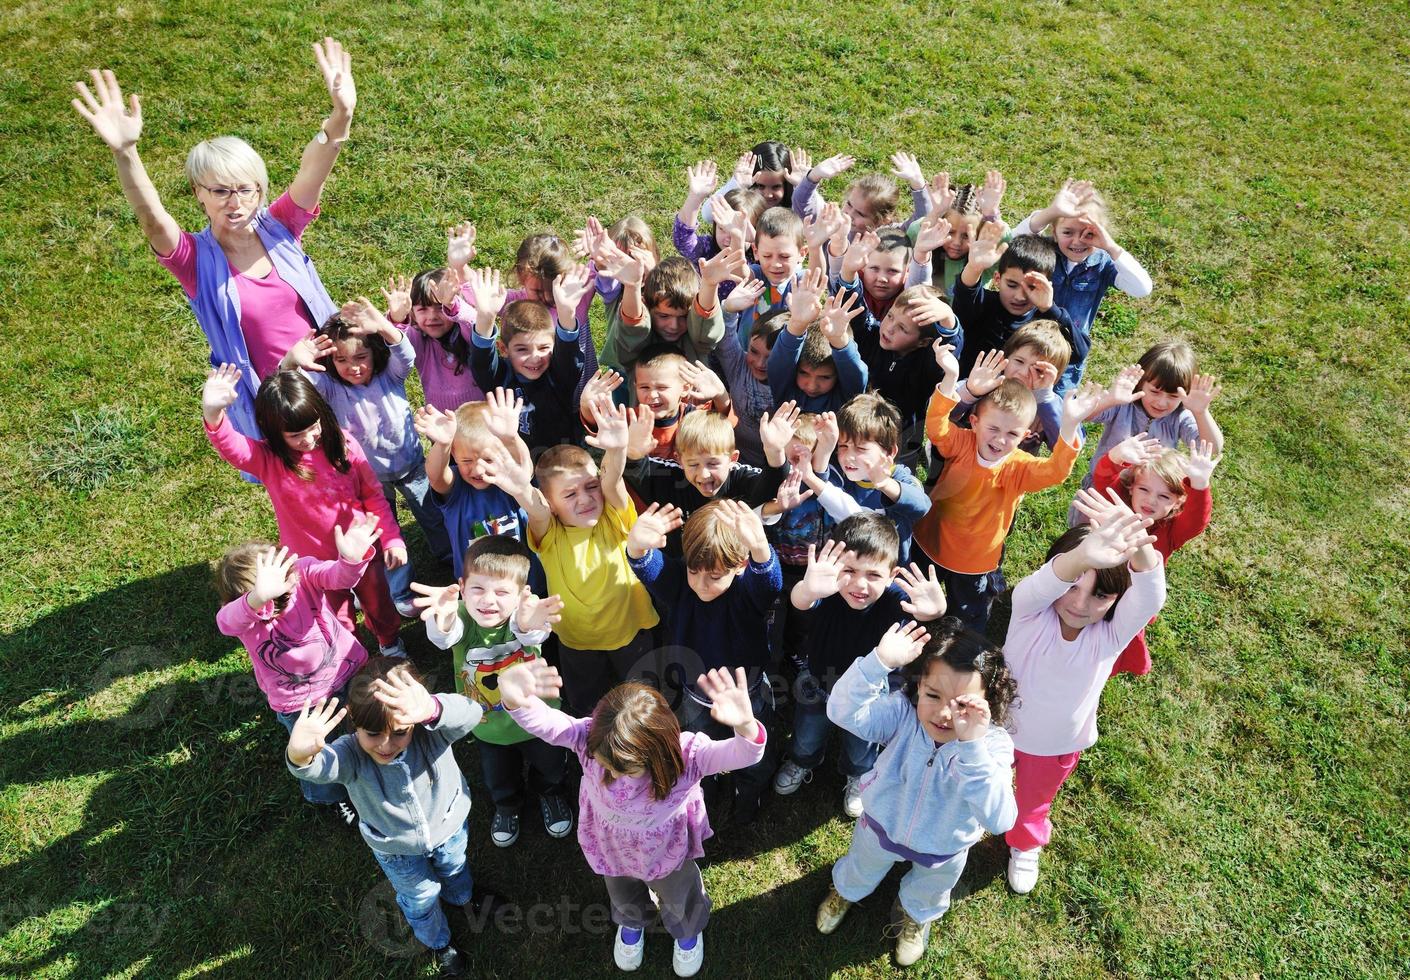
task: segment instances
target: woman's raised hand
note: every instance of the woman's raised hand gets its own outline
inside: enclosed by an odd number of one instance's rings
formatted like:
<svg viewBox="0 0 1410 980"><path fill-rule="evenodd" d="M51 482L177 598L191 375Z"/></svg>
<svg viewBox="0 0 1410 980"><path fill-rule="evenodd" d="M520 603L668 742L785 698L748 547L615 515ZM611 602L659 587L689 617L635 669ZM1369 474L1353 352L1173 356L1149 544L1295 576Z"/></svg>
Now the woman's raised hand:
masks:
<svg viewBox="0 0 1410 980"><path fill-rule="evenodd" d="M116 153L136 145L142 131L142 117L139 97L134 94L129 97L129 107L124 107L119 83L111 70L91 69L90 74L93 85L93 91L83 82L74 83L80 98L71 99L72 106L85 118L108 147Z"/></svg>
<svg viewBox="0 0 1410 980"><path fill-rule="evenodd" d="M313 47L314 54L328 90L335 112L351 117L357 101L356 90L351 68L350 54L333 38L325 37L322 42L314 42Z"/></svg>

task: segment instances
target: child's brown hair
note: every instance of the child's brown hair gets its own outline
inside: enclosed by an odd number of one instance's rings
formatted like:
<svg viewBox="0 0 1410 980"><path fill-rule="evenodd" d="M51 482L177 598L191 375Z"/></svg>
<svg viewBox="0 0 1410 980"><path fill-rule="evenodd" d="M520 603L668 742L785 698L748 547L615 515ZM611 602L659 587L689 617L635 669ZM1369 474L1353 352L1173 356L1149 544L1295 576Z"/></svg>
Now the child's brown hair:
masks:
<svg viewBox="0 0 1410 980"><path fill-rule="evenodd" d="M347 706L347 719L352 726L372 734L379 734L395 730L393 709L376 698L374 693L376 681L388 679L395 672L419 684L425 683L412 664L405 658L382 656L375 656L369 658L348 684Z"/></svg>
<svg viewBox="0 0 1410 980"><path fill-rule="evenodd" d="M1188 489L1185 482L1187 459L1177 449L1167 449L1154 459L1148 462L1123 468L1117 478L1126 492L1128 501L1133 482L1141 475L1149 474L1155 476L1175 495L1179 498L1169 514L1162 520L1170 520L1181 512L1188 496Z"/></svg>
<svg viewBox="0 0 1410 980"><path fill-rule="evenodd" d="M522 283L522 277L526 274L537 276L548 291L557 277L573 267L573 258L566 244L556 234L544 233L527 236L522 242L517 252L514 269L515 278Z"/></svg>
<svg viewBox="0 0 1410 980"><path fill-rule="evenodd" d="M614 223L607 231L607 235L621 250L629 253L634 248L645 249L650 253L655 261L660 262L659 250L654 234L644 219L636 215L629 215Z"/></svg>
<svg viewBox="0 0 1410 980"><path fill-rule="evenodd" d="M900 414L896 407L881 395L874 392L867 392L855 396L843 405L837 416L839 438L855 443L874 442L887 452L895 453L899 447L901 424Z"/></svg>
<svg viewBox="0 0 1410 980"><path fill-rule="evenodd" d="M1052 364L1060 377L1070 362L1072 347L1056 321L1045 319L1037 319L1025 324L1012 334L1004 345L1003 352L1007 357L1024 348L1031 348L1037 357Z"/></svg>
<svg viewBox="0 0 1410 980"><path fill-rule="evenodd" d="M832 347L826 336L817 324L813 324L807 329L799 354L799 366L817 367L834 364Z"/></svg>
<svg viewBox="0 0 1410 980"><path fill-rule="evenodd" d="M766 209L760 216L756 228L756 239L764 237L777 237L792 238L801 252L806 246L804 227L801 219L790 208L775 207Z"/></svg>
<svg viewBox="0 0 1410 980"><path fill-rule="evenodd" d="M686 769L680 746L680 725L664 696L652 688L640 683L625 683L614 688L601 699L593 711L586 744L589 753L618 773L641 771L650 779L652 798L659 802L667 798ZM611 774L604 774L604 782L611 782Z"/></svg>
<svg viewBox="0 0 1410 980"><path fill-rule="evenodd" d="M527 583L531 562L529 551L521 542L509 535L486 534L471 541L464 554L462 580L473 573L496 579L512 580L520 589Z"/></svg>
<svg viewBox="0 0 1410 980"><path fill-rule="evenodd" d="M226 551L214 564L213 575L215 588L222 603L228 603L250 592L255 583L256 559L267 552L277 551L277 546L268 541L257 539L234 546Z"/></svg>
<svg viewBox="0 0 1410 980"><path fill-rule="evenodd" d="M1144 353L1138 363L1144 372L1140 384L1143 389L1152 383L1163 391L1172 394L1179 388L1189 389L1196 372L1195 354L1189 344L1182 340L1161 340Z"/></svg>
<svg viewBox="0 0 1410 980"><path fill-rule="evenodd" d="M882 174L867 174L852 182L847 191L848 196L854 191L859 192L872 216L873 228L894 223L898 219L899 189L894 179Z"/></svg>
<svg viewBox="0 0 1410 980"><path fill-rule="evenodd" d="M1123 562L1120 566L1096 569L1096 578L1094 592L1104 595L1115 596L1118 602L1130 585L1130 572L1128 563ZM1075 549L1092 530L1089 524L1081 524L1069 529L1055 540L1049 548L1045 558L1045 563L1050 561L1058 555ZM1116 609L1116 603L1113 603L1103 619L1111 621Z"/></svg>
<svg viewBox="0 0 1410 980"><path fill-rule="evenodd" d="M542 304L528 299L522 299L509 304L502 313L501 342L507 345L520 335L547 333L553 333L553 321L548 308Z"/></svg>
<svg viewBox="0 0 1410 980"><path fill-rule="evenodd" d="M1008 412L1023 420L1025 425L1031 424L1036 415L1036 400L1031 390L1024 384L1016 379L1005 379L999 386L979 400L973 411L976 416L987 406Z"/></svg>
<svg viewBox="0 0 1410 980"><path fill-rule="evenodd" d="M679 256L671 256L662 261L647 273L642 288L642 302L648 310L662 304L687 312L691 307L692 301L700 285L699 274L689 260Z"/></svg>
<svg viewBox="0 0 1410 980"><path fill-rule="evenodd" d="M982 635L964 627L956 617L946 616L937 623L926 624L930 637L920 656L903 668L907 692L913 705L917 703L920 685L935 663L943 662L958 673L978 673L984 686L984 697L989 707L991 720L998 727L1006 726L1010 717L1010 710L1017 698L1017 684L1005 660L1003 650Z"/></svg>
<svg viewBox="0 0 1410 980"><path fill-rule="evenodd" d="M733 526L719 520L718 513L724 501L716 499L711 501L692 513L683 526L681 537L682 556L688 571L726 571L743 567L749 558L749 550Z"/></svg>
<svg viewBox="0 0 1410 980"><path fill-rule="evenodd" d="M815 413L801 413L795 423L793 436L806 445L812 447L816 446L818 437L816 426L821 415Z"/></svg>
<svg viewBox="0 0 1410 980"><path fill-rule="evenodd" d="M917 323L908 306L911 302L918 299L939 299L948 303L944 293L929 283L919 283L906 288L894 300L892 309L903 314L914 322L920 338L926 341L932 341L938 337L936 322Z"/></svg>

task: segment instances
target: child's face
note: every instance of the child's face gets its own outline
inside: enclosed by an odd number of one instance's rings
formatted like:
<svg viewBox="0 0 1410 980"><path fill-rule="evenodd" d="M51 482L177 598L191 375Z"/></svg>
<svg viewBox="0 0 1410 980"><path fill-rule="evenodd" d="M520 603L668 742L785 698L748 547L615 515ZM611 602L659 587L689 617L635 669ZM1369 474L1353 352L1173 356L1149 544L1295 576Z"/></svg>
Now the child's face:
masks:
<svg viewBox="0 0 1410 980"><path fill-rule="evenodd" d="M760 235L755 241L755 256L766 280L774 286L780 286L790 278L801 266L803 256L797 241L789 236Z"/></svg>
<svg viewBox="0 0 1410 980"><path fill-rule="evenodd" d="M554 304L551 288L545 284L544 279L539 275L521 267L516 272L521 286L526 292L526 298L551 308Z"/></svg>
<svg viewBox="0 0 1410 980"><path fill-rule="evenodd" d="M555 517L566 526L577 527L593 527L601 517L604 507L604 499L600 478L595 465L590 465L580 470L557 474L548 479L541 488Z"/></svg>
<svg viewBox="0 0 1410 980"><path fill-rule="evenodd" d="M767 365L770 353L770 348L763 336L755 336L750 339L746 352L746 364L753 378L760 383L767 383Z"/></svg>
<svg viewBox="0 0 1410 980"><path fill-rule="evenodd" d="M1018 446L1027 433L1032 418L1023 418L1015 413L984 402L977 413L971 413L971 426L977 437L977 450L981 458L989 462L996 462L1003 459Z"/></svg>
<svg viewBox="0 0 1410 980"><path fill-rule="evenodd" d="M1116 595L1096 592L1097 574L1095 570L1088 570L1060 597L1054 602L1053 607L1066 631L1076 632L1102 620L1116 601Z"/></svg>
<svg viewBox="0 0 1410 980"><path fill-rule="evenodd" d="M476 490L485 490L490 484L485 478L485 465L491 456L491 448L486 444L457 438L452 444L451 451L452 459L461 478Z"/></svg>
<svg viewBox="0 0 1410 980"><path fill-rule="evenodd" d="M386 732L374 733L360 727L355 730L359 747L376 762L381 765L386 765L393 761L404 751L411 741L413 726L390 730Z"/></svg>
<svg viewBox="0 0 1410 980"><path fill-rule="evenodd" d="M665 342L674 343L686 334L688 323L688 311L660 301L649 309L652 330Z"/></svg>
<svg viewBox="0 0 1410 980"><path fill-rule="evenodd" d="M891 299L900 293L904 287L906 276L906 253L903 249L886 252L874 250L861 272L862 284L867 295L883 299Z"/></svg>
<svg viewBox="0 0 1410 980"><path fill-rule="evenodd" d="M933 661L918 683L916 706L917 717L928 735L937 743L948 743L957 737L952 727L952 715L949 702L965 694L985 694L982 676L976 671L958 671L942 660Z"/></svg>
<svg viewBox="0 0 1410 980"><path fill-rule="evenodd" d="M848 551L843 557L842 570L838 577L839 593L850 608L860 610L868 608L877 601L892 580L892 567L890 563L871 557L860 557Z"/></svg>
<svg viewBox="0 0 1410 980"><path fill-rule="evenodd" d="M541 377L549 367L554 344L554 335L550 332L531 332L516 335L506 346L506 354L515 373L524 379L535 380Z"/></svg>
<svg viewBox="0 0 1410 980"><path fill-rule="evenodd" d="M784 196L786 185L784 171L759 170L755 172L753 189L763 197L766 207L780 206Z"/></svg>
<svg viewBox="0 0 1410 980"><path fill-rule="evenodd" d="M866 232L874 229L876 225L875 214L870 204L859 190L854 189L845 198L843 206L844 211L851 221L851 229L849 238L853 238Z"/></svg>
<svg viewBox="0 0 1410 980"><path fill-rule="evenodd" d="M802 465L811 458L815 444L794 436L789 441L786 447L786 458L790 465Z"/></svg>
<svg viewBox="0 0 1410 980"><path fill-rule="evenodd" d="M928 342L921 334L920 329L914 322L908 310L902 308L897 304L892 306L882 321L879 328L879 345L884 350L896 352L908 352L919 348Z"/></svg>
<svg viewBox="0 0 1410 980"><path fill-rule="evenodd" d="M412 306L414 321L416 325L426 336L436 339L443 337L455 325L444 314L440 305L424 306Z"/></svg>
<svg viewBox="0 0 1410 980"><path fill-rule="evenodd" d="M1177 393L1167 392L1159 387L1152 381L1145 381L1142 385L1141 401L1143 410L1153 419L1162 418L1172 413L1180 406L1181 400Z"/></svg>
<svg viewBox="0 0 1410 980"><path fill-rule="evenodd" d="M620 770L615 768L609 760L600 753L595 753L593 758L604 770L609 779L637 777L644 774L644 768L634 766Z"/></svg>
<svg viewBox="0 0 1410 980"><path fill-rule="evenodd" d="M359 386L368 384L373 378L373 359L371 351L361 340L351 339L334 343L333 364L338 375L348 384Z"/></svg>
<svg viewBox="0 0 1410 980"><path fill-rule="evenodd" d="M1094 228L1079 219L1073 218L1062 218L1054 225L1054 237L1060 251L1065 258L1076 265L1085 261L1096 247L1097 236Z"/></svg>
<svg viewBox="0 0 1410 980"><path fill-rule="evenodd" d="M704 497L713 497L727 480L733 465L740 455L737 450L729 453L703 453L693 452L680 454L680 463L687 481Z"/></svg>
<svg viewBox="0 0 1410 980"><path fill-rule="evenodd" d="M490 629L502 626L518 608L522 585L512 579L477 573L466 573L461 583L461 595L470 616L475 623L483 628Z"/></svg>
<svg viewBox="0 0 1410 980"><path fill-rule="evenodd" d="M1016 380L1023 384L1031 390L1036 389L1038 381L1037 364L1041 359L1037 351L1031 346L1025 346L1016 349L1010 354L1006 355L1006 362L1003 373L1005 379Z"/></svg>
<svg viewBox="0 0 1410 980"><path fill-rule="evenodd" d="M856 440L845 436L839 439L837 450L837 459L846 479L852 482L867 480L883 465L889 467L894 464L895 451L886 449L876 442Z"/></svg>
<svg viewBox="0 0 1410 980"><path fill-rule="evenodd" d="M283 437L286 444L291 450L301 454L311 452L320 444L322 431L320 422L316 422L313 426L298 432L284 432Z"/></svg>
<svg viewBox="0 0 1410 980"><path fill-rule="evenodd" d="M1167 483L1153 472L1146 471L1138 474L1133 478L1130 489L1131 507L1138 515L1159 522L1168 519L1178 504L1183 501L1184 495L1171 490Z"/></svg>
<svg viewBox="0 0 1410 980"><path fill-rule="evenodd" d="M725 593L744 569L743 565L730 569L687 569L687 578L689 586L703 602L711 602Z"/></svg>
<svg viewBox="0 0 1410 980"><path fill-rule="evenodd" d="M834 388L837 379L835 366L831 363L819 365L806 365L800 363L796 373L796 383L800 390L809 398L819 397L828 393Z"/></svg>
<svg viewBox="0 0 1410 980"><path fill-rule="evenodd" d="M1010 267L997 277L999 294L1002 306L1010 314L1016 316L1025 315L1035 307L1025 283L1023 271L1015 267Z"/></svg>
<svg viewBox="0 0 1410 980"><path fill-rule="evenodd" d="M634 382L638 405L649 407L656 419L670 419L678 415L684 392L684 388L679 372L673 364L665 363L637 367Z"/></svg>
<svg viewBox="0 0 1410 980"><path fill-rule="evenodd" d="M967 258L971 242L977 233L980 222L979 215L963 215L959 212L952 210L945 215L951 226L951 232L942 247L947 257L954 260Z"/></svg>

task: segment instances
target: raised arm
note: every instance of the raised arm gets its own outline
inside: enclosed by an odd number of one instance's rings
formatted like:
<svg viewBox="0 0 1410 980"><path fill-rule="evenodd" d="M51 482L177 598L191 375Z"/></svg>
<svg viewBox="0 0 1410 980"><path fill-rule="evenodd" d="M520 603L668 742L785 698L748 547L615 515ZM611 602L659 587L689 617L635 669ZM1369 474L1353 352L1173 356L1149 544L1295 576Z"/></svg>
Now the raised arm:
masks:
<svg viewBox="0 0 1410 980"><path fill-rule="evenodd" d="M348 139L356 102L356 92L349 53L334 38L326 37L322 42L313 44L314 54L332 102L332 112L322 125L318 134L305 147L298 172L288 188L288 193L296 205L307 211L316 210L324 186L344 142Z"/></svg>
<svg viewBox="0 0 1410 980"><path fill-rule="evenodd" d="M112 70L90 71L93 89L81 82L74 84L79 96L70 103L89 123L112 152L120 184L126 199L135 212L140 226L150 245L158 255L167 256L176 250L181 234L180 227L165 208L138 155L137 144L142 128L141 99L135 94L130 96L128 108L124 108L120 87Z"/></svg>

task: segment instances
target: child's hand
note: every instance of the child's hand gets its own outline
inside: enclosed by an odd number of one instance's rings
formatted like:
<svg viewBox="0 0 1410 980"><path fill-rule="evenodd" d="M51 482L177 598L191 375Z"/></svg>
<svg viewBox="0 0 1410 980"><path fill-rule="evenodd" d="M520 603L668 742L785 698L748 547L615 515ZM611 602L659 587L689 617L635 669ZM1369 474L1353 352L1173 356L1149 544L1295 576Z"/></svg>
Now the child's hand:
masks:
<svg viewBox="0 0 1410 980"><path fill-rule="evenodd" d="M951 725L958 741L975 741L983 738L987 732L990 721L990 709L987 701L981 694L964 694L950 701Z"/></svg>
<svg viewBox="0 0 1410 980"><path fill-rule="evenodd" d="M702 406L707 405L726 393L727 389L724 383L716 373L703 363L688 361L680 367L680 374L685 387L683 398L694 404Z"/></svg>
<svg viewBox="0 0 1410 980"><path fill-rule="evenodd" d="M826 451L822 454L830 459L840 439L840 432L836 412L828 411L819 414L814 426L817 439L814 452L820 450Z"/></svg>
<svg viewBox="0 0 1410 980"><path fill-rule="evenodd" d="M893 623L876 646L876 655L881 664L891 671L905 666L921 655L930 636L927 630L916 621L905 624Z"/></svg>
<svg viewBox="0 0 1410 980"><path fill-rule="evenodd" d="M822 160L813 167L809 174L815 184L820 184L844 172L855 164L855 159L848 155L835 155Z"/></svg>
<svg viewBox="0 0 1410 980"><path fill-rule="evenodd" d="M588 404L596 431L596 435L586 435L585 442L590 446L606 451L625 450L629 443L629 423L625 408L614 404L608 398L599 398Z"/></svg>
<svg viewBox="0 0 1410 980"><path fill-rule="evenodd" d="M606 238L606 233L597 217L589 216L586 220L584 227L576 230L572 248L574 254L581 258L590 258L595 254L601 241Z"/></svg>
<svg viewBox="0 0 1410 980"><path fill-rule="evenodd" d="M942 171L937 173L932 177L930 185L930 195L932 203L931 215L944 216L951 208L957 195L951 186L950 175L948 171Z"/></svg>
<svg viewBox="0 0 1410 980"><path fill-rule="evenodd" d="M457 430L457 425L454 412L447 410L440 410L430 405L423 405L416 411L413 421L415 431L434 445L449 447L453 441Z"/></svg>
<svg viewBox="0 0 1410 980"><path fill-rule="evenodd" d="M1069 390L1063 399L1061 424L1065 439L1070 439L1069 430L1071 434L1075 434L1078 425L1094 414L1107 395L1105 388L1093 381L1085 381L1077 388Z"/></svg>
<svg viewBox="0 0 1410 980"><path fill-rule="evenodd" d="M576 312L583 299L595 287L594 278L586 264L579 264L560 274L553 282L553 295L559 314L560 325L567 329L568 323L575 323ZM571 318L565 324L563 316L564 312L568 312Z"/></svg>
<svg viewBox="0 0 1410 980"><path fill-rule="evenodd" d="M914 155L899 151L891 155L892 173L896 178L905 182L915 191L923 190L927 185L921 168Z"/></svg>
<svg viewBox="0 0 1410 980"><path fill-rule="evenodd" d="M747 151L738 156L733 173L733 177L738 187L746 190L753 187L755 168L757 164L757 157L751 151Z"/></svg>
<svg viewBox="0 0 1410 980"><path fill-rule="evenodd" d="M797 420L802 413L793 400L779 405L773 413L766 412L760 417L759 426L760 439L767 458L782 459L785 455L787 446L796 431Z"/></svg>
<svg viewBox="0 0 1410 980"><path fill-rule="evenodd" d="M660 549L666 546L668 534L681 526L683 522L681 509L674 505L653 503L638 516L629 533L625 545L628 555L634 558L644 557L650 550Z"/></svg>
<svg viewBox="0 0 1410 980"><path fill-rule="evenodd" d="M860 310L857 293L848 291L836 293L829 297L823 309L819 327L833 349L840 349L846 346L850 339L850 323Z"/></svg>
<svg viewBox="0 0 1410 980"><path fill-rule="evenodd" d="M968 264L986 270L994 266L1008 249L1008 245L1001 240L1006 230L1000 222L988 222L981 227L977 236L972 240L968 257Z"/></svg>
<svg viewBox="0 0 1410 980"><path fill-rule="evenodd" d="M959 363L954 353L954 345L946 342L944 338L937 338L932 347L937 365L941 370L946 380L953 384L958 378L960 368Z"/></svg>
<svg viewBox="0 0 1410 980"><path fill-rule="evenodd" d="M864 266L876 247L880 246L880 238L875 232L870 230L853 238L844 254L841 272L843 280L852 280Z"/></svg>
<svg viewBox="0 0 1410 980"><path fill-rule="evenodd" d="M1082 568L1089 569L1116 567L1124 563L1141 548L1154 543L1155 538L1146 531L1151 521L1137 516L1112 488L1105 498L1093 488L1084 488L1074 499L1074 507L1090 519L1091 530L1075 549Z"/></svg>
<svg viewBox="0 0 1410 980"><path fill-rule="evenodd" d="M1211 375L1196 375L1192 381L1190 390L1188 392L1182 387L1177 387L1176 392L1180 397L1185 408L1197 416L1208 412L1212 402L1222 391L1222 387L1217 383L1217 379Z"/></svg>
<svg viewBox="0 0 1410 980"><path fill-rule="evenodd" d="M784 178L794 187L798 186L810 171L812 167L812 162L810 156L802 146L796 146L790 149L790 168Z"/></svg>
<svg viewBox="0 0 1410 980"><path fill-rule="evenodd" d="M424 622L433 623L440 634L448 634L454 626L458 613L460 598L460 587L458 583L437 587L411 582L409 588L420 596L413 599L413 605L421 611L419 618Z"/></svg>
<svg viewBox="0 0 1410 980"><path fill-rule="evenodd" d="M534 698L547 699L557 697L563 683L556 669L540 657L516 664L499 674L498 684L502 705L511 710L527 706Z"/></svg>
<svg viewBox="0 0 1410 980"><path fill-rule="evenodd" d="M325 373L326 369L320 361L334 352L335 346L332 340L325 334L316 334L310 333L293 345L280 362L281 369L296 368L305 371Z"/></svg>
<svg viewBox="0 0 1410 980"><path fill-rule="evenodd" d="M688 184L688 196L693 199L704 200L710 197L718 186L717 165L713 160L704 160L686 168L686 172Z"/></svg>
<svg viewBox="0 0 1410 980"><path fill-rule="evenodd" d="M383 556L385 567L390 570L402 567L408 564L409 560L409 556L405 547L400 546L384 547Z"/></svg>
<svg viewBox="0 0 1410 980"><path fill-rule="evenodd" d="M412 308L410 292L411 284L411 279L404 275L398 276L394 275L389 278L386 286L381 289L388 312L388 318L395 323L406 323L411 316Z"/></svg>
<svg viewBox="0 0 1410 980"><path fill-rule="evenodd" d="M258 610L268 603L292 591L298 582L293 565L299 556L291 553L287 547L281 547L277 553L271 548L256 556L255 567L255 581L249 593L249 604L252 609Z"/></svg>
<svg viewBox="0 0 1410 980"><path fill-rule="evenodd" d="M448 228L447 233L447 265L451 270L463 273L469 263L475 259L477 252L475 245L477 232L474 223L463 222Z"/></svg>
<svg viewBox="0 0 1410 980"><path fill-rule="evenodd" d="M926 264L933 252L943 247L951 234L952 226L944 216L944 212L935 209L923 219L914 246L914 256L917 263Z"/></svg>
<svg viewBox="0 0 1410 980"><path fill-rule="evenodd" d="M850 242L851 221L842 207L833 203L823 205L819 220L827 227L829 233L828 244L828 254L833 257L841 257L845 255Z"/></svg>
<svg viewBox="0 0 1410 980"><path fill-rule="evenodd" d="M1038 391L1051 388L1057 383L1059 376L1056 366L1047 360L1035 360L1030 367L1027 383L1031 390Z"/></svg>
<svg viewBox="0 0 1410 980"><path fill-rule="evenodd" d="M700 263L700 275L709 286L716 288L725 281L741 282L750 272L744 256L743 244L735 244Z"/></svg>
<svg viewBox="0 0 1410 980"><path fill-rule="evenodd" d="M799 324L810 324L817 318L820 299L827 291L827 273L823 268L806 269L802 276L795 281L788 295L787 304L790 314L790 325L795 331Z"/></svg>
<svg viewBox="0 0 1410 980"><path fill-rule="evenodd" d="M580 399L582 403L590 404L599 398L610 396L623 382L623 377L614 370L606 367L600 367L597 372L585 383Z"/></svg>
<svg viewBox="0 0 1410 980"><path fill-rule="evenodd" d="M362 513L354 516L345 530L335 525L333 530L336 548L343 560L352 563L361 563L381 535L378 516L368 513ZM388 567L396 567L387 560ZM388 549L388 560L391 551L396 549Z"/></svg>
<svg viewBox="0 0 1410 980"><path fill-rule="evenodd" d="M813 544L809 546L808 562L802 582L807 592L816 600L835 594L839 589L839 578L843 569L843 559L847 551L845 543L831 540L824 543L820 552Z"/></svg>
<svg viewBox="0 0 1410 980"><path fill-rule="evenodd" d="M1139 386L1145 372L1137 363L1123 368L1119 371L1109 390L1108 398L1117 404L1129 404L1140 398L1142 393Z"/></svg>
<svg viewBox="0 0 1410 980"><path fill-rule="evenodd" d="M346 708L338 709L338 701L335 697L321 700L311 708L310 702L306 701L291 730L286 752L287 758L297 766L305 766L324 749L327 735L334 730L346 715Z"/></svg>
<svg viewBox="0 0 1410 980"><path fill-rule="evenodd" d="M437 702L424 686L407 674L402 667L393 668L384 678L373 681L372 692L374 698L391 709L391 724L397 728L408 727L430 721L437 713Z"/></svg>
<svg viewBox="0 0 1410 980"><path fill-rule="evenodd" d="M517 500L530 491L533 477L533 464L526 448L521 451L517 445L512 449L501 442L487 445L488 453L481 461L481 473L484 480Z"/></svg>
<svg viewBox="0 0 1410 980"><path fill-rule="evenodd" d="M516 391L497 388L486 394L487 410L484 415L484 423L489 432L503 443L508 443L517 437L519 430L519 422L524 406L524 401Z"/></svg>
<svg viewBox="0 0 1410 980"><path fill-rule="evenodd" d="M1050 207L1058 218L1077 217L1083 206L1090 201L1094 188L1090 181L1069 179L1065 181L1052 200Z"/></svg>
<svg viewBox="0 0 1410 980"><path fill-rule="evenodd" d="M912 562L910 567L898 569L896 583L908 594L909 600L901 603L901 609L917 621L933 621L943 616L947 608L946 597L933 565L928 568L928 577L922 574L918 564Z"/></svg>
<svg viewBox="0 0 1410 980"><path fill-rule="evenodd" d="M711 716L718 723L735 730L736 734L751 739L757 738L757 724L752 709L745 669L736 667L733 677L728 670L715 668L697 677L697 685L706 698L712 702Z"/></svg>
<svg viewBox="0 0 1410 980"><path fill-rule="evenodd" d="M1205 491L1210 485L1212 473L1223 456L1215 456L1213 443L1201 439L1197 444L1190 446L1189 457L1186 467L1186 477L1192 489Z"/></svg>
<svg viewBox="0 0 1410 980"><path fill-rule="evenodd" d="M507 290L504 286L500 272L496 269L467 269L464 275L466 284L470 288L477 312L492 318L498 316L504 305L507 297Z"/></svg>
<svg viewBox="0 0 1410 980"><path fill-rule="evenodd" d="M914 323L920 326L936 324L952 330L957 324L957 319L951 307L937 296L921 295L910 300L906 310Z"/></svg>
<svg viewBox="0 0 1410 980"><path fill-rule="evenodd" d="M232 364L223 364L216 368L211 369L202 390L202 409L205 420L210 427L218 423L225 409L236 401L239 395L237 384L241 377L241 371Z"/></svg>
<svg viewBox="0 0 1410 980"><path fill-rule="evenodd" d="M821 220L821 214L816 216L810 215L803 219L805 242L806 246L809 251L822 248L828 241L831 235L831 231L828 225Z"/></svg>
<svg viewBox="0 0 1410 980"><path fill-rule="evenodd" d="M594 261L600 271L626 285L640 286L644 280L646 265L635 250L630 254L625 252L609 239L604 237L594 254Z"/></svg>
<svg viewBox="0 0 1410 980"><path fill-rule="evenodd" d="M1119 255L1121 250L1107 228L1088 211L1083 211L1078 215L1082 222L1082 230L1084 234L1090 234L1096 247L1108 252L1108 254Z"/></svg>
<svg viewBox="0 0 1410 980"><path fill-rule="evenodd" d="M541 630L560 621L564 603L558 595L552 595L542 598L536 597L527 585L521 591L520 601L515 617L515 621L519 631L526 633Z"/></svg>
<svg viewBox="0 0 1410 980"><path fill-rule="evenodd" d="M739 500L723 500L717 512L720 522L733 529L757 563L761 563L758 555L769 555L770 547L765 529L760 516L746 503Z"/></svg>
<svg viewBox="0 0 1410 980"><path fill-rule="evenodd" d="M1136 433L1116 444L1106 455L1116 466L1141 465L1151 461L1160 456L1164 448L1158 440L1144 433Z"/></svg>
<svg viewBox="0 0 1410 980"><path fill-rule="evenodd" d="M725 312L736 313L755 307L762 296L766 287L765 280L754 278L751 272L748 277L739 283L721 303Z"/></svg>
<svg viewBox="0 0 1410 980"><path fill-rule="evenodd" d="M1003 372L1008 363L1002 351L998 350L990 350L981 354L973 366L965 384L969 394L976 400L995 390L1005 380Z"/></svg>
<svg viewBox="0 0 1410 980"><path fill-rule="evenodd" d="M432 282L430 290L435 301L443 307L450 307L454 305L461 294L460 290L465 281L464 274L465 268L449 267L439 280Z"/></svg>
<svg viewBox="0 0 1410 980"><path fill-rule="evenodd" d="M779 508L785 512L794 509L807 500L813 497L814 493L812 489L803 487L803 470L801 465L795 464L791 469L789 474L780 485L775 501Z"/></svg>
<svg viewBox="0 0 1410 980"><path fill-rule="evenodd" d="M1029 271L1023 274L1023 282L1029 298L1040 312L1047 312L1053 306L1053 287L1050 279L1039 272Z"/></svg>
<svg viewBox="0 0 1410 980"><path fill-rule="evenodd" d="M340 310L340 316L349 325L351 335L362 337L381 333L391 325L379 309L365 296L360 296L355 299L343 304Z"/></svg>
<svg viewBox="0 0 1410 980"><path fill-rule="evenodd" d="M1006 187L1006 182L999 170L991 170L987 172L985 182L976 196L976 204L982 217L996 218L999 214L1000 206Z"/></svg>

